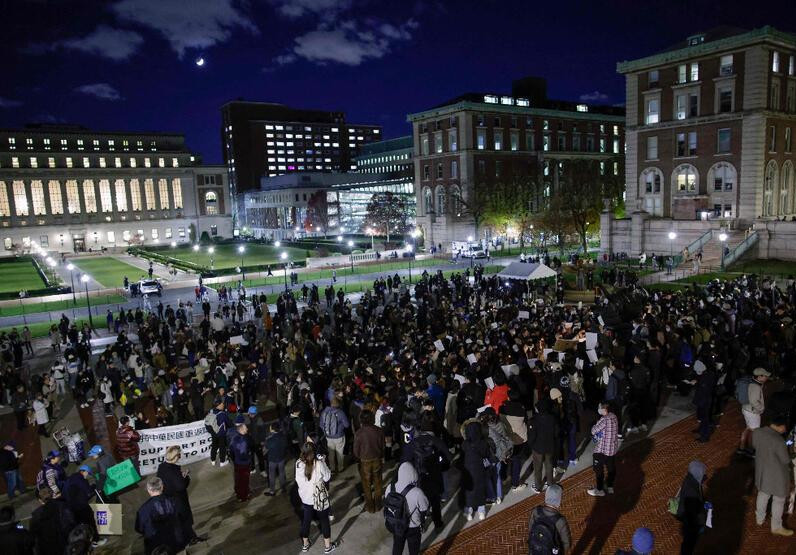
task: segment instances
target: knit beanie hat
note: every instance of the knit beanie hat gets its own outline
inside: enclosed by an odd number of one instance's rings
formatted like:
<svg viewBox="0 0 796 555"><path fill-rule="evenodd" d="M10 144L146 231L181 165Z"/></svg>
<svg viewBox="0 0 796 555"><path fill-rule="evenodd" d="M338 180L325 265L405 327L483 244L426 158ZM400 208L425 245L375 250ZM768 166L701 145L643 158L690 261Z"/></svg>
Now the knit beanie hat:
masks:
<svg viewBox="0 0 796 555"><path fill-rule="evenodd" d="M632 546L635 552L641 555L652 554L654 547L654 536L651 530L645 527L639 527L634 533L632 539Z"/></svg>
<svg viewBox="0 0 796 555"><path fill-rule="evenodd" d="M555 484L548 486L545 495L545 504L559 509L562 499L563 491L560 485Z"/></svg>

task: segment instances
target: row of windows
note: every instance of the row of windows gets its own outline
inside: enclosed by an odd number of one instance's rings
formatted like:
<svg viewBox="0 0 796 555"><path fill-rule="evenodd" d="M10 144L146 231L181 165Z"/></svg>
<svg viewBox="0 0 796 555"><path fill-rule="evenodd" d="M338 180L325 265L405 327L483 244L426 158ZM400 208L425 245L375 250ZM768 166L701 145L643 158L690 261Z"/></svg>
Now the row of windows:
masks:
<svg viewBox="0 0 796 555"><path fill-rule="evenodd" d="M607 153L610 144L610 152L617 154L621 153L621 141L618 136L614 136L610 143L605 137L600 137L597 143L599 149L595 149L595 135L586 135L584 142L580 133L573 133L568 145L566 133L560 132L556 133L554 144L552 133L544 132L542 136L542 151L559 151L596 152ZM520 141L521 135L519 130L510 130L509 135L509 141L506 145L503 131L498 129L492 129L492 142L488 144L487 128L477 128L476 133L476 150L492 150L499 151L504 150L517 151L521 150L530 151L537 151L536 136L533 130L526 131L524 145ZM447 152L454 152L458 150L456 129L448 131ZM442 135L438 133L434 135L434 153L442 153L446 151ZM421 136L421 155L429 155L430 151L429 136Z"/></svg>
<svg viewBox="0 0 796 555"><path fill-rule="evenodd" d="M708 185L713 193L724 192L731 192L737 182L737 173L734 166L727 162L720 162L713 165L708 172ZM681 194L695 194L699 192L699 174L696 168L689 164L682 164L672 172L671 181L674 192ZM644 195L662 195L662 187L663 173L657 168L647 168L641 174L641 184Z"/></svg>
<svg viewBox="0 0 796 555"><path fill-rule="evenodd" d="M764 186L762 212L762 216L778 216L796 213L796 191L794 191L794 167L792 161L786 161L780 170L776 161L772 160L767 164L764 179Z"/></svg>
<svg viewBox="0 0 796 555"><path fill-rule="evenodd" d="M266 124L264 128L268 131L295 131L314 132L312 131L323 133L339 133L339 127L320 127L316 126L313 130L313 126L298 126L279 124ZM362 128L358 130L356 127L349 127L347 131L348 135L360 133L365 133L380 134L380 130L376 129ZM227 129L228 133L232 131L232 126L230 125Z"/></svg>
<svg viewBox="0 0 796 555"><path fill-rule="evenodd" d="M124 180L120 179L114 180L113 185L106 179L99 180L95 187L95 180L68 180L63 184L57 180L49 180L46 184L40 180L29 181L29 190L24 181L14 180L11 184L11 197L6 182L0 180L0 217L11 217L10 197L13 199L15 216L26 217L31 214L31 207L34 216L52 215L64 215L64 197L66 201L66 210L68 214L80 214L82 210L87 214L97 213L99 209L103 213L110 213L114 211L114 196L116 211L122 213L127 212L128 208L134 212L140 212L144 206L148 212L159 209L168 210L172 205L175 210L183 209L181 179L173 178L170 189L166 179L157 179L157 190L153 179L144 179L144 194L142 198L140 183L139 179Z"/></svg>
<svg viewBox="0 0 796 555"><path fill-rule="evenodd" d="M363 158L359 158L358 161L359 165L363 166L366 165L371 165L383 163L400 160L408 160L411 156L407 153L403 154L382 156L378 156Z"/></svg>
<svg viewBox="0 0 796 555"><path fill-rule="evenodd" d="M122 232L122 240L128 242L135 236L145 240L146 236L143 229L137 229L134 236L129 229ZM100 232L95 231L89 234L89 241L93 241L93 244L99 244L102 236ZM45 249L50 247L48 235L40 235L38 244ZM107 243L116 244L116 231L108 231L105 234ZM13 240L9 237L3 238L3 243L5 250L12 250L14 247ZM27 249L31 248L31 236L23 236L21 239L23 248ZM160 230L157 228L152 228L150 237L157 243L160 237ZM167 226L164 230L164 239L173 239L173 229ZM178 238L183 239L186 237L186 227L179 227L176 229ZM59 234L57 239L62 248L67 238L65 234Z"/></svg>
<svg viewBox="0 0 796 555"><path fill-rule="evenodd" d="M35 168L43 167L52 168L72 168L76 167L89 168L93 167L104 168L109 167L107 163L112 162L113 166L117 168L127 167L132 168L143 167L148 168L152 167L152 159L148 157L141 159L134 157L125 158L119 157L115 157L111 160L104 157L93 158L94 164L92 167L92 158L87 156L78 159L71 157L58 158L54 157L39 158L35 156L25 157L11 156L11 168L20 168L24 164L28 164L24 167ZM156 159L157 167L163 168L167 167L167 163L166 158L160 157ZM175 168L179 167L179 159L176 157L172 157L170 162L171 166ZM139 166L142 162L144 166Z"/></svg>
<svg viewBox="0 0 796 555"><path fill-rule="evenodd" d="M34 150L38 144L45 150L51 150L54 145L58 145L61 150L68 150L72 145L79 151L85 150L89 143L89 140L79 139L70 140L64 138L53 140L50 138L43 138L40 140L29 137L23 141L27 150ZM118 142L123 151L129 151L132 143L129 139L110 139L104 140L94 139L90 141L93 151L99 151L101 147L105 147L109 150L114 151ZM17 146L17 137L8 137L8 146L10 150L15 150ZM135 147L139 152L144 150L144 140L135 140ZM149 141L148 146L149 150L153 151L157 151L157 141Z"/></svg>

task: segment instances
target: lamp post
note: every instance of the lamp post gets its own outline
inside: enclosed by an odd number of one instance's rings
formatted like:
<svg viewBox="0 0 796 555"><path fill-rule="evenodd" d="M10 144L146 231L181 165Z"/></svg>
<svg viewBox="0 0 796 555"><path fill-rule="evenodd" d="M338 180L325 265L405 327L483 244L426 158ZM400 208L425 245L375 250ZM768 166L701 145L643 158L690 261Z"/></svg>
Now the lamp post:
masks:
<svg viewBox="0 0 796 555"><path fill-rule="evenodd" d="M353 276L354 270L353 254L353 250L354 242L351 240L349 240L347 244L350 250L350 254L351 272Z"/></svg>
<svg viewBox="0 0 796 555"><path fill-rule="evenodd" d="M240 263L242 278L243 281L245 281L245 271L243 263L245 250L245 246L241 245L238 247L238 251L240 255Z"/></svg>
<svg viewBox="0 0 796 555"><path fill-rule="evenodd" d="M471 244L473 240L473 237L474 236L470 235L467 237L470 262L470 268L474 267L473 266L473 254Z"/></svg>
<svg viewBox="0 0 796 555"><path fill-rule="evenodd" d="M374 250L375 252L374 237L374 229L371 227L370 226L367 230L368 234L370 234L371 238L371 250Z"/></svg>
<svg viewBox="0 0 796 555"><path fill-rule="evenodd" d="M675 232L671 231L668 233L668 237L670 241L670 260L671 262L667 273L671 275L671 270L674 262L673 257L673 241L676 239L677 235Z"/></svg>
<svg viewBox="0 0 796 555"><path fill-rule="evenodd" d="M288 262L287 260L288 256L287 252L282 252L280 256L281 260L283 261L284 269L284 277L285 291L289 290L288 289L287 280L287 268Z"/></svg>
<svg viewBox="0 0 796 555"><path fill-rule="evenodd" d="M409 253L409 282L411 286L412 280L412 259L414 255L414 245L410 243L410 244L407 245L407 250Z"/></svg>
<svg viewBox="0 0 796 555"><path fill-rule="evenodd" d="M88 283L91 279L89 275L84 273L81 277L81 281L84 283L85 287L86 296L89 319L90 328L92 329L94 328L93 323L93 317L92 319L90 300L88 289Z"/></svg>
<svg viewBox="0 0 796 555"><path fill-rule="evenodd" d="M73 297L73 306L76 306L76 299L74 281L73 272L75 268L74 264L70 263L66 266L70 273L71 286Z"/></svg>
<svg viewBox="0 0 796 555"><path fill-rule="evenodd" d="M210 265L211 271L214 270L214 251L215 253L214 246L213 248L212 246L208 248L208 252L210 256Z"/></svg>
<svg viewBox="0 0 796 555"><path fill-rule="evenodd" d="M725 233L723 232L719 234L719 238L721 245L721 268L723 271L725 264L725 243L728 237L729 236Z"/></svg>

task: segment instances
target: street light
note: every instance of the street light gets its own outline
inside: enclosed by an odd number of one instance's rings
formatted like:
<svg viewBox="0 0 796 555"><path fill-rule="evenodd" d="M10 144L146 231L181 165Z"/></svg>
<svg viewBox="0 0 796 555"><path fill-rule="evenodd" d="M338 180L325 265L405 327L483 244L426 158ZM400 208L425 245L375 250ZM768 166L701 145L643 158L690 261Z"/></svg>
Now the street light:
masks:
<svg viewBox="0 0 796 555"><path fill-rule="evenodd" d="M725 258L725 243L728 237L729 236L725 233L723 232L719 234L719 239L721 243L721 267L723 271L725 264L724 260Z"/></svg>
<svg viewBox="0 0 796 555"><path fill-rule="evenodd" d="M353 251L354 242L350 239L347 244L350 250L350 255L351 269L352 275L354 272Z"/></svg>
<svg viewBox="0 0 796 555"><path fill-rule="evenodd" d="M214 255L213 257L215 250L212 246L208 248L208 252L210 256L210 260L211 272L214 268Z"/></svg>
<svg viewBox="0 0 796 555"><path fill-rule="evenodd" d="M242 278L243 281L245 281L245 271L243 263L243 261L245 250L245 246L241 245L238 247L238 251L240 255L240 263Z"/></svg>
<svg viewBox="0 0 796 555"><path fill-rule="evenodd" d="M85 290L86 294L88 311L90 328L93 329L93 317L92 319L90 300L88 289L88 283L91 279L89 275L84 273L81 277L81 281L85 284Z"/></svg>
<svg viewBox="0 0 796 555"><path fill-rule="evenodd" d="M171 247L174 248L178 245L177 244L176 241L172 241L170 244Z"/></svg>
<svg viewBox="0 0 796 555"><path fill-rule="evenodd" d="M277 248L279 248L281 246L281 242L277 240L277 241L274 242L274 246Z"/></svg>
<svg viewBox="0 0 796 555"><path fill-rule="evenodd" d="M66 266L70 273L71 287L73 295L73 306L76 306L76 299L74 281L73 272L75 268L74 264L70 263Z"/></svg>
<svg viewBox="0 0 796 555"><path fill-rule="evenodd" d="M670 259L671 263L669 269L669 275L671 272L671 266L672 268L674 262L673 257L673 242L675 238L676 240L677 234L673 231L668 232L668 237L670 241Z"/></svg>
<svg viewBox="0 0 796 555"><path fill-rule="evenodd" d="M415 246L411 243L407 245L406 249L409 253L409 282L411 286L412 280L412 259L414 255L413 251Z"/></svg>
<svg viewBox="0 0 796 555"><path fill-rule="evenodd" d="M337 241L342 243L343 239L342 235L338 235L337 237Z"/></svg>
<svg viewBox="0 0 796 555"><path fill-rule="evenodd" d="M373 228L369 227L367 230L371 237L371 249L375 251L374 240L374 232Z"/></svg>
<svg viewBox="0 0 796 555"><path fill-rule="evenodd" d="M196 244L192 246L194 252L198 252L200 248L198 244Z"/></svg>
<svg viewBox="0 0 796 555"><path fill-rule="evenodd" d="M283 261L284 267L284 278L285 288L286 292L288 290L287 279L287 264L288 253L286 252L282 252L280 256L280 257Z"/></svg>

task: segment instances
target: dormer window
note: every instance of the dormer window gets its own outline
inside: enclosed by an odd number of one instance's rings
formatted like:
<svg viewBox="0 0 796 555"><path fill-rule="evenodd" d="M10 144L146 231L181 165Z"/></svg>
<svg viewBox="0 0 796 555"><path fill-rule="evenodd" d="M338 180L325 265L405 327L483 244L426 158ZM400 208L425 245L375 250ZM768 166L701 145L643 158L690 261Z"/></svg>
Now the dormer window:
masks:
<svg viewBox="0 0 796 555"><path fill-rule="evenodd" d="M699 35L694 35L690 37L689 36L687 40L689 46L696 46L700 44L704 43L705 39L704 33Z"/></svg>

